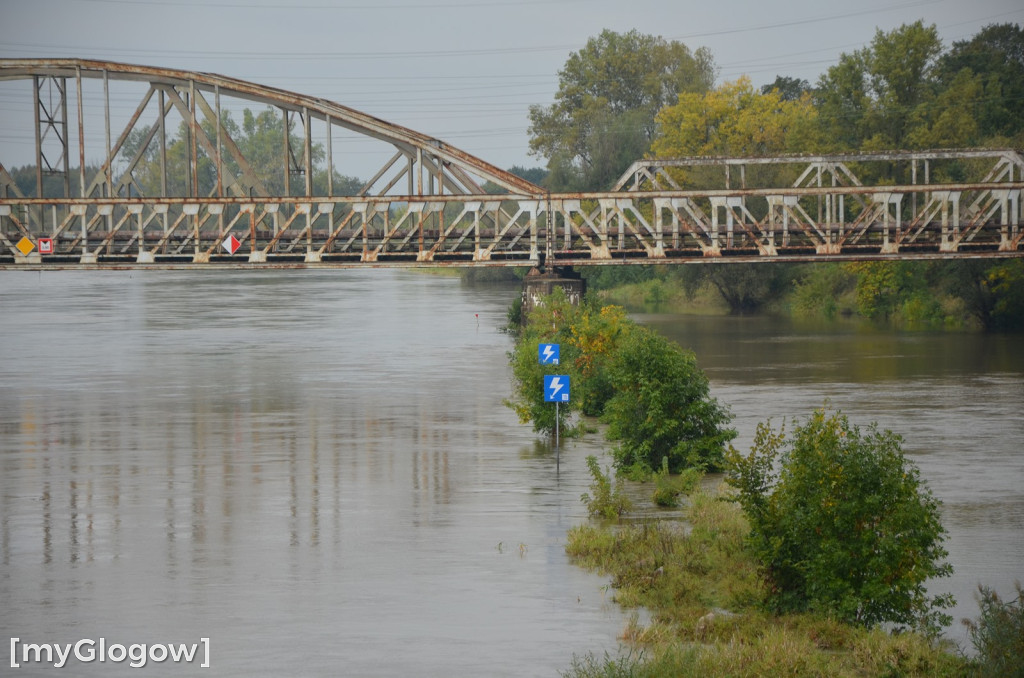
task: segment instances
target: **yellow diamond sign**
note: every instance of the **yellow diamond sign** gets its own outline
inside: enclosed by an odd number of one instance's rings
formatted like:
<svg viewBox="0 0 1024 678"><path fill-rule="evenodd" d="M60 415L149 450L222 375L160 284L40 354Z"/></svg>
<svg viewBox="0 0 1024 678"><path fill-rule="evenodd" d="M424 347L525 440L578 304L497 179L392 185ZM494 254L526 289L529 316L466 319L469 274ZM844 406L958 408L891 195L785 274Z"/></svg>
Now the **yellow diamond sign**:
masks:
<svg viewBox="0 0 1024 678"><path fill-rule="evenodd" d="M35 245L29 238L23 237L16 245L17 249L21 251L24 256L28 255L35 249Z"/></svg>

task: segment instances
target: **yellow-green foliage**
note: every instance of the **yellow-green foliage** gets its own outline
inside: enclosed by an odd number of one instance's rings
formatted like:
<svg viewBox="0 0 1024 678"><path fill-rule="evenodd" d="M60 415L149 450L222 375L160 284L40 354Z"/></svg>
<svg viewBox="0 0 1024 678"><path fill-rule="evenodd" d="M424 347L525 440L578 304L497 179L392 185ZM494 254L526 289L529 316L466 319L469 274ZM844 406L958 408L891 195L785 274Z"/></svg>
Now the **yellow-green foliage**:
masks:
<svg viewBox="0 0 1024 678"><path fill-rule="evenodd" d="M593 676L667 677L686 676L922 676L967 676L970 663L961 656L937 647L924 637L913 632L892 636L879 629L868 630L814 614L773 615L763 609L766 593L759 575L759 566L746 541L749 525L737 504L726 500L724 487L713 493L699 488L688 499L685 522L654 521L624 526L580 525L570 530L567 551L579 564L611 577L617 602L626 607L646 607L654 620L644 629L634 619L624 632L624 639L642 648L620 658L577 657L567 675L577 678Z"/></svg>

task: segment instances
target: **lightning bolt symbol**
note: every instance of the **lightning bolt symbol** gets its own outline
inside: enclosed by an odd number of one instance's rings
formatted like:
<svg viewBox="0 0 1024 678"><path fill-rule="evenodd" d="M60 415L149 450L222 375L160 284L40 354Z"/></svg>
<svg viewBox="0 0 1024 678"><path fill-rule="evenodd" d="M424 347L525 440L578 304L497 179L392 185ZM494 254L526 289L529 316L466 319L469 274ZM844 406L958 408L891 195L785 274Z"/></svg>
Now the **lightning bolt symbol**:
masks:
<svg viewBox="0 0 1024 678"><path fill-rule="evenodd" d="M551 344L544 346L543 352L542 352L545 358L545 362L550 362L553 357L554 353Z"/></svg>
<svg viewBox="0 0 1024 678"><path fill-rule="evenodd" d="M562 388L563 384L560 382L560 378L556 376L551 379L549 385L551 389L551 397L554 398Z"/></svg>

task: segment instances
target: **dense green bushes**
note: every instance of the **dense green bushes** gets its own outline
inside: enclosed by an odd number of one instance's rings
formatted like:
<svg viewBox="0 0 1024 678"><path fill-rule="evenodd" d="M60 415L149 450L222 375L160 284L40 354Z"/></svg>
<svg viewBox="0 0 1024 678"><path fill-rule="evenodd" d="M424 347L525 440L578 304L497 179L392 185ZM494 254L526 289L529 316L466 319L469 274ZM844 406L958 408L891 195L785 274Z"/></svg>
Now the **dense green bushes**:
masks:
<svg viewBox="0 0 1024 678"><path fill-rule="evenodd" d="M611 577L617 603L627 608L642 607L650 612L651 621L645 626L633 620L622 634L631 644L628 655L616 657L577 656L565 675L574 678L712 676L880 676L961 677L970 675L971 662L917 633L890 634L879 628L868 629L814 613L775 614L765 609L766 592L760 564L747 538L751 528L738 505L699 487L686 499L686 525L669 520L612 525L604 523L577 526L570 531L566 551L577 563Z"/></svg>
<svg viewBox="0 0 1024 678"><path fill-rule="evenodd" d="M834 320L843 316L883 326L914 329L978 329L988 331L1018 331L1024 328L1024 260L1010 259L1001 261L971 260L915 262L901 261L787 265L768 263L673 267L601 267L602 273L588 276L588 285L594 290L621 303L655 309L692 307L701 312L716 309L732 313L768 312L808 319ZM614 274L619 269L627 269L629 273Z"/></svg>
<svg viewBox="0 0 1024 678"><path fill-rule="evenodd" d="M669 473L678 473L684 469L695 467L714 471L722 468L725 446L736 434L735 430L726 428L731 416L710 394L709 380L697 365L695 355L664 338L653 330L640 326L632 326L622 339L609 365L609 372L614 394L605 405L601 419L608 424L607 438L618 443L613 452L617 467L628 471L630 475L644 477L660 467L666 458Z"/></svg>
<svg viewBox="0 0 1024 678"><path fill-rule="evenodd" d="M751 543L765 570L771 606L779 612L812 611L869 628L885 622L915 628L933 635L952 620L940 611L952 605L950 596L928 597L924 584L929 578L949 576L953 568L943 561L948 552L941 546L945 532L940 522L939 505L920 478L917 470L902 454L900 436L872 427L863 432L840 414L818 410L788 437L765 424L759 425L751 452L746 456L730 450L728 480L738 491L737 499L751 524Z"/></svg>
<svg viewBox="0 0 1024 678"><path fill-rule="evenodd" d="M571 306L558 291L532 312L511 356L514 380L514 396L509 402L523 422L532 422L536 431L553 432L557 415L563 419L558 424L563 430L572 411L600 417L607 425L607 438L618 443L613 452L616 467L635 476L648 476L666 460L672 474L693 466L717 471L722 466L725 445L735 436L735 431L726 427L731 415L710 394L708 379L697 365L695 356L662 336L629 320L620 307ZM572 400L557 411L542 399L544 374L564 374L570 377ZM559 343L561 348L561 364L556 367L537 364L539 343Z"/></svg>

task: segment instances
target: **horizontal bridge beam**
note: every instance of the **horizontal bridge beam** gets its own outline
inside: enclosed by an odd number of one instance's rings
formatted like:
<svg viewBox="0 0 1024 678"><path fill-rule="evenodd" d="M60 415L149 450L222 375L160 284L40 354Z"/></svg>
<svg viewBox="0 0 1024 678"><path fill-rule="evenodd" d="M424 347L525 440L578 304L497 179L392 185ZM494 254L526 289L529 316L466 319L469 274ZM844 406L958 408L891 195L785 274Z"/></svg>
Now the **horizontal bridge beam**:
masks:
<svg viewBox="0 0 1024 678"><path fill-rule="evenodd" d="M0 198L0 266L290 266L294 265L381 266L529 266L544 261L566 265L598 265L628 263L685 263L727 260L791 261L886 257L890 258L1022 256L1022 181L888 186L797 187L768 189L550 194L541 199L524 195L216 198Z"/></svg>

